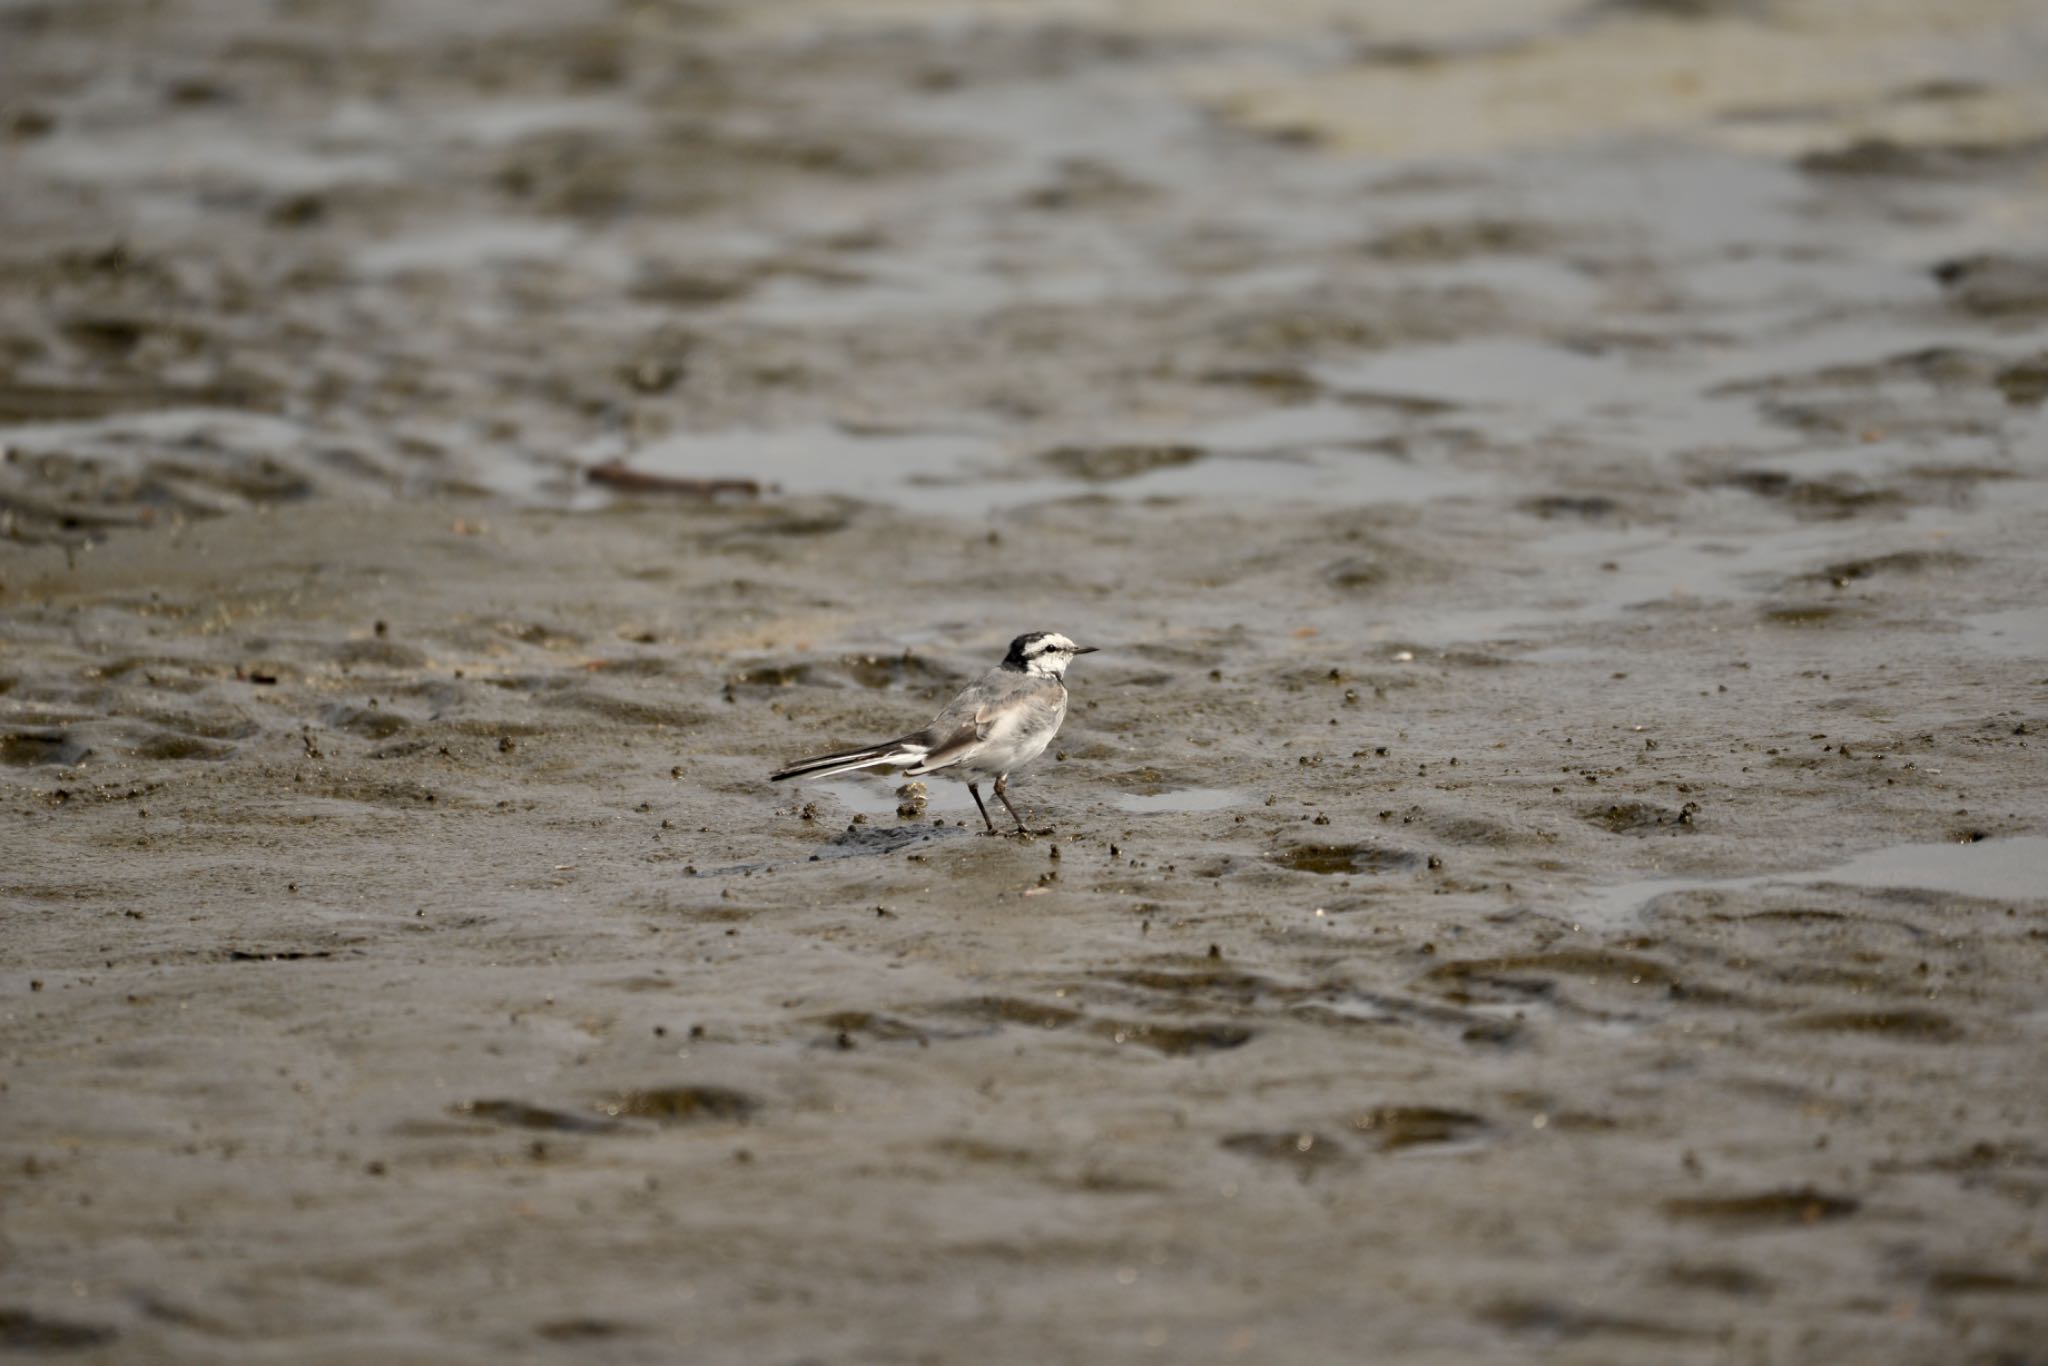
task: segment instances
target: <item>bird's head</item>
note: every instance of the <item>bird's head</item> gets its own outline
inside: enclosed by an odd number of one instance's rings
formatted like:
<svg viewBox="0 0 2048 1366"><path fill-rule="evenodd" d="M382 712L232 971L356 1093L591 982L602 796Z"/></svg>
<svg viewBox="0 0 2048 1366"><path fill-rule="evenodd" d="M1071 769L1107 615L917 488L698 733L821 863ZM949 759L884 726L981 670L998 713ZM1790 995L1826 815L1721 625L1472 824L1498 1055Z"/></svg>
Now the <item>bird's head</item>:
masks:
<svg viewBox="0 0 2048 1366"><path fill-rule="evenodd" d="M1003 663L1006 668L1061 677L1076 655L1095 652L1096 647L1081 647L1066 636L1053 632L1035 632L1021 635L1012 642Z"/></svg>

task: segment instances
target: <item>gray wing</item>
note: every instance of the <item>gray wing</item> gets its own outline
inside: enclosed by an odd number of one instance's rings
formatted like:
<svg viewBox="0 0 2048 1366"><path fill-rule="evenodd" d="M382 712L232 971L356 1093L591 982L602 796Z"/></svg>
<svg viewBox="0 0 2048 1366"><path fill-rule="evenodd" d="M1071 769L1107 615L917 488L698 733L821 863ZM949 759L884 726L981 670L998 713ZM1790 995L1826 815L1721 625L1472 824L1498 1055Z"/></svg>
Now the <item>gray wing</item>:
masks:
<svg viewBox="0 0 2048 1366"><path fill-rule="evenodd" d="M978 723L970 723L949 735L945 736L915 764L915 771L920 773L946 767L961 760L979 744L984 734L984 727Z"/></svg>
<svg viewBox="0 0 2048 1366"><path fill-rule="evenodd" d="M997 668L961 692L926 728L908 739L927 746L926 754L916 765L919 770L932 770L956 763L988 736L994 710L999 703L1036 686L1038 680Z"/></svg>

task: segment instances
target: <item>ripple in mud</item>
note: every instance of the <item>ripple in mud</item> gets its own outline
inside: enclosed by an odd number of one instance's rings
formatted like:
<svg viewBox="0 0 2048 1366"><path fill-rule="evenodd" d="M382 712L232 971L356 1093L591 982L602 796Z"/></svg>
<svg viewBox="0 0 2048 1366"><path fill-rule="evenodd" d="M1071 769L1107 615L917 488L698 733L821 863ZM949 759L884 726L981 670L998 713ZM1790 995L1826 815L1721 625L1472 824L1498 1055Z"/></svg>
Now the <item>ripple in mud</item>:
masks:
<svg viewBox="0 0 2048 1366"><path fill-rule="evenodd" d="M503 621L495 626L497 633L517 642L552 649L565 649L582 644L585 637L568 630L539 622Z"/></svg>
<svg viewBox="0 0 2048 1366"><path fill-rule="evenodd" d="M703 711L581 689L570 689L545 694L539 700L543 705L575 709L634 726L662 726L685 730L702 724L709 718Z"/></svg>
<svg viewBox="0 0 2048 1366"><path fill-rule="evenodd" d="M1478 1312L1479 1319L1507 1332L1559 1339L1574 1339L1596 1335L1625 1337L1661 1341L1681 1341L1701 1336L1696 1331L1649 1320L1598 1313L1579 1306L1553 1301L1515 1298L1497 1301Z"/></svg>
<svg viewBox="0 0 2048 1366"><path fill-rule="evenodd" d="M502 1099L484 1099L460 1102L450 1107L450 1113L460 1117L477 1119L508 1127L564 1133L604 1133L617 1131L619 1126L609 1119L553 1109L516 1100Z"/></svg>
<svg viewBox="0 0 2048 1366"><path fill-rule="evenodd" d="M1040 454L1040 461L1062 475L1090 482L1112 482L1130 479L1156 470L1192 464L1206 454L1200 446L1168 444L1121 444L1101 446L1065 446Z"/></svg>
<svg viewBox="0 0 2048 1366"><path fill-rule="evenodd" d="M2004 1272L1968 1266L1948 1266L1938 1268L1929 1273L1926 1284L1929 1292L1942 1295L1981 1294L2005 1295L2013 1294L2034 1296L2048 1290L2048 1279L2015 1275Z"/></svg>
<svg viewBox="0 0 2048 1366"><path fill-rule="evenodd" d="M1907 550L1888 554L1838 561L1810 573L1798 576L1792 582L1822 582L1838 588L1854 582L1882 575L1918 574L1962 568L1974 562L1972 557L1951 551Z"/></svg>
<svg viewBox="0 0 2048 1366"><path fill-rule="evenodd" d="M1816 176L1941 180L1964 179L2025 171L2048 157L2048 139L1997 141L1901 142L1888 137L1865 138L1840 148L1809 153L1798 160L1800 169Z"/></svg>
<svg viewBox="0 0 2048 1366"><path fill-rule="evenodd" d="M1664 1268L1663 1279L1668 1283L1685 1289L1697 1289L1730 1296L1759 1296L1769 1293L1774 1284L1770 1279L1741 1267L1725 1263L1705 1264L1679 1263Z"/></svg>
<svg viewBox="0 0 2048 1366"><path fill-rule="evenodd" d="M1366 253L1381 260L1405 263L1449 264L1481 256L1529 254L1554 247L1560 234L1547 224L1520 220L1482 218L1408 224L1383 233L1367 244Z"/></svg>
<svg viewBox="0 0 2048 1366"><path fill-rule="evenodd" d="M1047 1029L1061 1028L1082 1018L1080 1011L1016 998L990 996L945 1002L929 1007L930 1011L976 1019L992 1025L1018 1024Z"/></svg>
<svg viewBox="0 0 2048 1366"><path fill-rule="evenodd" d="M1883 1173L1895 1172L1928 1171L1965 1175L2010 1170L2048 1171L2048 1150L2023 1143L2009 1145L1981 1139L1967 1148L1944 1155L1910 1160L1890 1159L1873 1164L1873 1170Z"/></svg>
<svg viewBox="0 0 2048 1366"><path fill-rule="evenodd" d="M682 1085L626 1091L598 1104L599 1112L610 1117L645 1118L667 1125L713 1122L743 1122L761 1108L761 1101L747 1093L731 1088L703 1085Z"/></svg>
<svg viewBox="0 0 2048 1366"><path fill-rule="evenodd" d="M1326 1027L1347 1028L1379 1028L1417 1025L1433 1027L1450 1033L1464 1043L1504 1047L1519 1042L1524 1028L1515 1021L1437 1003L1378 993L1346 993L1333 999L1296 1006L1291 1013L1295 1018Z"/></svg>
<svg viewBox="0 0 2048 1366"><path fill-rule="evenodd" d="M1127 985L1178 996L1197 996L1226 999L1233 1004L1242 1005L1274 990L1277 984L1257 974L1227 969L1198 968L1186 972L1157 969L1133 969L1102 972L1098 976Z"/></svg>
<svg viewBox="0 0 2048 1366"><path fill-rule="evenodd" d="M958 681L958 675L923 657L906 652L892 655L867 654L843 656L836 666L861 686L873 689L950 684Z"/></svg>
<svg viewBox="0 0 2048 1366"><path fill-rule="evenodd" d="M1841 414L1862 414L1867 425L1884 409L1871 406L1878 401L1871 391L1883 392L1889 386L1909 385L1931 389L1939 393L1963 393L1989 385L2003 361L1997 352L1952 346L1934 346L1893 354L1877 360L1848 362L1721 383L1708 390L1711 397L1744 395L1790 401L1800 395L1830 394L1850 407L1833 409Z"/></svg>
<svg viewBox="0 0 2048 1366"><path fill-rule="evenodd" d="M816 1022L830 1032L827 1041L837 1046L846 1047L856 1035L882 1042L908 1042L923 1046L928 1045L930 1037L926 1031L908 1022L885 1015L863 1010L837 1011L817 1018Z"/></svg>
<svg viewBox="0 0 2048 1366"><path fill-rule="evenodd" d="M728 675L727 684L729 689L745 688L754 689L784 689L812 681L812 666L807 663L778 664L767 663L748 667Z"/></svg>
<svg viewBox="0 0 2048 1366"><path fill-rule="evenodd" d="M1573 519L1591 521L1601 521L1616 517L1622 508L1614 499L1602 495L1576 496L1558 494L1539 496L1523 500L1517 505L1519 510L1545 520Z"/></svg>
<svg viewBox="0 0 2048 1366"><path fill-rule="evenodd" d="M1763 621L1771 625L1798 628L1823 626L1833 623L1854 620L1857 615L1833 604L1809 604L1789 605L1765 609L1760 615Z"/></svg>
<svg viewBox="0 0 2048 1366"><path fill-rule="evenodd" d="M1594 950L1565 950L1445 962L1423 974L1427 981L1463 981L1475 978L1502 978L1524 973L1531 973L1650 986L1669 986L1677 981L1674 969L1656 960L1638 956Z"/></svg>
<svg viewBox="0 0 2048 1366"><path fill-rule="evenodd" d="M403 715L375 707L358 706L351 704L336 704L325 709L321 714L321 719L327 726L365 739L385 740L411 727L411 722Z"/></svg>
<svg viewBox="0 0 2048 1366"><path fill-rule="evenodd" d="M584 1317L576 1317L545 1322L534 1326L535 1335L549 1342L576 1343L588 1343L606 1340L640 1331L633 1326L613 1321Z"/></svg>
<svg viewBox="0 0 2048 1366"><path fill-rule="evenodd" d="M1906 497L1897 490L1867 487L1853 478L1802 479L1778 470L1743 470L1707 478L1704 486L1733 488L1779 502L1801 520L1844 520L1871 512L1896 510L1906 505ZM1788 411L1771 414L1799 425L1795 414Z"/></svg>
<svg viewBox="0 0 2048 1366"><path fill-rule="evenodd" d="M1335 587L1352 590L1372 590L1385 586L1394 576L1395 566L1387 559L1370 556L1352 556L1336 562L1327 567L1324 572L1325 580Z"/></svg>
<svg viewBox="0 0 2048 1366"><path fill-rule="evenodd" d="M1551 841L1545 832L1520 829L1489 817L1474 815L1445 815L1426 818L1423 822L1430 831L1449 843L1467 847L1481 847L1501 850L1548 845Z"/></svg>
<svg viewBox="0 0 2048 1366"><path fill-rule="evenodd" d="M138 714L138 719L181 733L219 740L238 740L250 738L260 732L260 725L236 712L193 713L189 712L151 711Z"/></svg>
<svg viewBox="0 0 2048 1366"><path fill-rule="evenodd" d="M415 756L437 747L435 741L429 738L417 738L397 742L369 751L367 758L381 761Z"/></svg>
<svg viewBox="0 0 2048 1366"><path fill-rule="evenodd" d="M0 1308L0 1348L24 1352L55 1352L81 1350L104 1346L114 1341L117 1335L114 1330L103 1326L53 1318L16 1308Z"/></svg>
<svg viewBox="0 0 2048 1366"><path fill-rule="evenodd" d="M1860 1202L1855 1198L1824 1193L1809 1187L1728 1196L1675 1198L1663 1202L1662 1209L1669 1219L1701 1222L1733 1229L1811 1225L1847 1217L1860 1209Z"/></svg>
<svg viewBox="0 0 2048 1366"><path fill-rule="evenodd" d="M2017 407L2039 407L2048 397L2048 352L2043 352L2002 369L1996 376L1994 382L2009 403Z"/></svg>
<svg viewBox="0 0 2048 1366"><path fill-rule="evenodd" d="M1279 1131L1275 1132L1248 1132L1229 1135L1219 1142L1225 1150L1247 1158L1292 1167L1305 1181L1318 1171L1345 1163L1349 1157L1332 1138L1310 1131Z"/></svg>
<svg viewBox="0 0 2048 1366"><path fill-rule="evenodd" d="M1375 874L1410 871L1424 865L1426 857L1413 851L1363 844L1308 843L1292 846L1275 855L1273 861L1293 870L1323 875L1364 873Z"/></svg>
<svg viewBox="0 0 2048 1366"><path fill-rule="evenodd" d="M973 1136L939 1138L930 1145L933 1151L947 1157L967 1163L1023 1169L1040 1166L1044 1160L1042 1155L1028 1148L993 1142Z"/></svg>
<svg viewBox="0 0 2048 1366"><path fill-rule="evenodd" d="M1952 1043L1965 1037L1965 1031L1949 1016L1930 1010L1906 1008L1895 1010L1828 1012L1796 1017L1783 1023L1786 1029L1817 1032L1866 1033L1924 1043Z"/></svg>
<svg viewBox="0 0 2048 1366"><path fill-rule="evenodd" d="M1167 1025L1143 1022L1099 1021L1090 1026L1091 1032L1118 1044L1135 1043L1169 1056L1185 1056L1199 1053L1230 1050L1243 1046L1255 1036L1250 1027L1228 1024Z"/></svg>
<svg viewBox="0 0 2048 1366"><path fill-rule="evenodd" d="M63 733L16 732L0 737L0 764L18 767L53 766L74 767L92 753L91 747Z"/></svg>
<svg viewBox="0 0 2048 1366"><path fill-rule="evenodd" d="M1983 317L2017 317L2048 313L2048 257L2008 255L1989 253L1947 261L1933 268L1934 277L1945 290L1952 305Z"/></svg>
<svg viewBox="0 0 2048 1366"><path fill-rule="evenodd" d="M1475 1139L1488 1127L1485 1119L1479 1115L1455 1109L1421 1106L1383 1106L1354 1115L1349 1122L1352 1129L1372 1137L1381 1151L1394 1151L1421 1146L1460 1143Z"/></svg>
<svg viewBox="0 0 2048 1366"><path fill-rule="evenodd" d="M175 761L217 761L230 757L234 752L234 746L193 736L167 732L156 732L143 736L128 747L135 757L148 760Z"/></svg>
<svg viewBox="0 0 2048 1366"><path fill-rule="evenodd" d="M1241 387L1260 392L1281 403L1305 404L1319 396L1324 388L1320 380L1299 366L1276 365L1267 367L1219 368L1206 371L1197 377L1202 384Z"/></svg>
<svg viewBox="0 0 2048 1366"><path fill-rule="evenodd" d="M1233 789L1204 788L1179 788L1151 794L1119 794L1113 801L1118 810L1134 814L1171 813L1220 810L1249 803L1249 798L1243 793Z"/></svg>
<svg viewBox="0 0 2048 1366"><path fill-rule="evenodd" d="M426 668L428 661L426 654L419 649L387 640L366 639L344 642L331 650L331 656L337 663L354 667L376 667L408 671Z"/></svg>

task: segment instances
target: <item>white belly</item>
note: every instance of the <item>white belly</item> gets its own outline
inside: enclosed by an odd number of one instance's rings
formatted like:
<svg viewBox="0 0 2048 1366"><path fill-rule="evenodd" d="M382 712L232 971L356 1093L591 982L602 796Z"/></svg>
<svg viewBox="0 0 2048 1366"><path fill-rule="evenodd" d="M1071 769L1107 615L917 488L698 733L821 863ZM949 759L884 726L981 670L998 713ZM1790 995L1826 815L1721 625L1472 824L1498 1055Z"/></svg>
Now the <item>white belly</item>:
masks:
<svg viewBox="0 0 2048 1366"><path fill-rule="evenodd" d="M997 718L974 753L952 768L952 772L966 779L1006 775L1039 757L1050 744L1064 719L1066 700L1062 694L1056 707L1021 711Z"/></svg>

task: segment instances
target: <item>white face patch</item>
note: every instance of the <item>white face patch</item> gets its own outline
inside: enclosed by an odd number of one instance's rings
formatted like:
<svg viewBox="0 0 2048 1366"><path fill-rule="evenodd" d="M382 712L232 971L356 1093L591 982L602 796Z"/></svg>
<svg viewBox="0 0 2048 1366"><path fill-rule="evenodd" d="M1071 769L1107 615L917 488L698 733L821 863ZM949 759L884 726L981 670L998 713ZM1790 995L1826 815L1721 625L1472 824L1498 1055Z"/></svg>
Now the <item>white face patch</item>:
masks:
<svg viewBox="0 0 2048 1366"><path fill-rule="evenodd" d="M1071 662L1078 647L1071 639L1059 634L1048 634L1030 643L1024 650L1026 667L1030 672L1060 675Z"/></svg>

